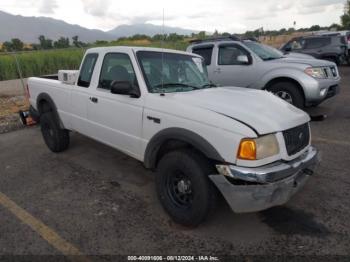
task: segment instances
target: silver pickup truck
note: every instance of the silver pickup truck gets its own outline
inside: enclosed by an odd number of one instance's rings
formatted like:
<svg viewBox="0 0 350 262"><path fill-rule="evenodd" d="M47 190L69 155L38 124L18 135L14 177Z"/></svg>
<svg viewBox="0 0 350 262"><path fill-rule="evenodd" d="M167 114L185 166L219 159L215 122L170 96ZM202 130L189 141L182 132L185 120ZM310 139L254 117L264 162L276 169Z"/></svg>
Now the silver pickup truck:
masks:
<svg viewBox="0 0 350 262"><path fill-rule="evenodd" d="M339 89L340 76L336 64L328 61L291 56L285 56L277 50L271 47L249 40L240 40L228 38L224 39L212 39L201 41L194 41L186 50L201 55L205 60L207 67L209 78L213 83L225 86L237 86L250 88L267 90L271 92L292 104L300 108L308 106L315 106L338 93Z"/></svg>

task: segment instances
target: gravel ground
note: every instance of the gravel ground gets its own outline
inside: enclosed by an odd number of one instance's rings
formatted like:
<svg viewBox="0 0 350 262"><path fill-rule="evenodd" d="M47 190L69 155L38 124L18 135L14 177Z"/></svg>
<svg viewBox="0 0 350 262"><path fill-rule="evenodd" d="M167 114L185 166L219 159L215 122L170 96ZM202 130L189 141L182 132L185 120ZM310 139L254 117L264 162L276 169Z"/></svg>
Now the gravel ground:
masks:
<svg viewBox="0 0 350 262"><path fill-rule="evenodd" d="M318 167L315 174L308 182L303 190L284 206L270 209L262 212L247 214L234 214L223 201L219 204L215 212L206 222L197 228L190 229L174 224L161 207L155 193L153 173L144 169L141 163L115 150L77 134L72 134L71 146L66 152L59 154L52 154L44 144L38 126L0 135L0 191L11 199L18 205L56 232L64 239L79 249L83 254L106 257L90 257L91 260L116 261L119 255L232 255L227 261L234 261L245 256L242 261L259 261L259 255L269 256L268 261L294 260L323 261L350 261L350 157L350 103L350 67L341 68L343 79L341 92L337 97L326 102L317 108L308 110L312 115L327 114L325 121L312 122L313 143L322 152L322 161ZM57 255L62 254L34 231L16 217L0 204L0 255ZM39 257L30 257L33 261Z"/></svg>
<svg viewBox="0 0 350 262"><path fill-rule="evenodd" d="M29 108L28 101L27 103L24 96L12 96L0 95L0 134L12 131L17 130L24 127L20 121L19 114L18 115L19 110L26 110Z"/></svg>

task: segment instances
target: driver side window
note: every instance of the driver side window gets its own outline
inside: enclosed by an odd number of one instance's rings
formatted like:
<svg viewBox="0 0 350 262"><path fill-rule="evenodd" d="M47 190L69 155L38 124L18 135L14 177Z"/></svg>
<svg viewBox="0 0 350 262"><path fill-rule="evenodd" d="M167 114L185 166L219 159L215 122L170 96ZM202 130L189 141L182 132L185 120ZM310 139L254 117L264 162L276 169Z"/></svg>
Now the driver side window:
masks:
<svg viewBox="0 0 350 262"><path fill-rule="evenodd" d="M296 39L290 42L290 49L293 50L298 50L303 49L304 45L304 40L300 39Z"/></svg>
<svg viewBox="0 0 350 262"><path fill-rule="evenodd" d="M219 47L219 51L218 62L219 65L246 65L250 64L250 61L249 54L246 50L241 47L237 45L224 45Z"/></svg>
<svg viewBox="0 0 350 262"><path fill-rule="evenodd" d="M111 84L113 81L124 82L128 82L132 85L137 85L137 82L135 73L130 59L128 55L123 53L109 53L105 55L103 63L101 70L99 84L98 88L109 90L111 89Z"/></svg>

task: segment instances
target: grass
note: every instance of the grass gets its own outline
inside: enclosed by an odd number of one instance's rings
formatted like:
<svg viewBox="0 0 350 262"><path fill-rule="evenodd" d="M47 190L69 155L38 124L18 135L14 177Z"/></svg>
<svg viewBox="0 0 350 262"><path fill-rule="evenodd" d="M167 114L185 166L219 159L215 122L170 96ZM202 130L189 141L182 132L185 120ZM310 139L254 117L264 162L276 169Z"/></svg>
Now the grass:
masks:
<svg viewBox="0 0 350 262"><path fill-rule="evenodd" d="M58 69L77 69L79 66L85 50L79 49L63 49L61 50L48 50L18 53L17 58L20 65L22 71L23 77L37 76L49 74L57 73ZM20 78L19 77L16 66L14 54L0 54L0 81Z"/></svg>
<svg viewBox="0 0 350 262"><path fill-rule="evenodd" d="M57 73L58 69L78 69L85 50L76 48L68 48L70 49L52 50L46 50L27 52L18 53L17 57L24 77L38 76ZM135 46L158 47L180 50L185 50L188 44L187 41L164 42L164 43L152 41L145 39L139 40L122 40L110 42L106 46ZM19 77L16 66L14 54L0 54L0 81L20 78Z"/></svg>

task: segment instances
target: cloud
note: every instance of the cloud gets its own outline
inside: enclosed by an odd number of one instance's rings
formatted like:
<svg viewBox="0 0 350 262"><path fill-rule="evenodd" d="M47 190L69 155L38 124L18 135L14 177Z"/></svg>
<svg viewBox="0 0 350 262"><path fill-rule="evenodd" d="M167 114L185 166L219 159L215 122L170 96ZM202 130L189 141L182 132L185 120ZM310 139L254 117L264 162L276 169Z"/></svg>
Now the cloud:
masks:
<svg viewBox="0 0 350 262"><path fill-rule="evenodd" d="M327 6L337 4L343 4L346 2L343 0L309 0L307 1L303 1L301 2L303 6L310 7L314 7Z"/></svg>
<svg viewBox="0 0 350 262"><path fill-rule="evenodd" d="M344 0L312 0L304 1L300 0L300 1L297 8L297 13L304 15L320 13L322 13L326 11L328 7L333 6L333 7L337 5L342 5L344 4Z"/></svg>
<svg viewBox="0 0 350 262"><path fill-rule="evenodd" d="M110 6L110 0L81 0L83 4L84 10L87 13L93 16L99 17L103 17L107 15L108 11L108 6Z"/></svg>
<svg viewBox="0 0 350 262"><path fill-rule="evenodd" d="M56 0L42 0L39 8L39 12L43 14L54 14L55 9L58 7Z"/></svg>
<svg viewBox="0 0 350 262"><path fill-rule="evenodd" d="M314 7L302 6L304 7L299 7L298 10L298 14L306 15L310 14L321 13L325 11L326 9L326 7L324 6L312 6Z"/></svg>

